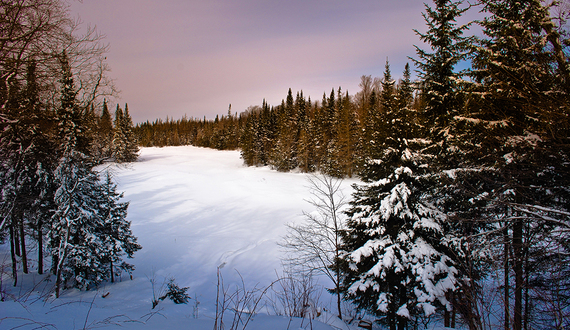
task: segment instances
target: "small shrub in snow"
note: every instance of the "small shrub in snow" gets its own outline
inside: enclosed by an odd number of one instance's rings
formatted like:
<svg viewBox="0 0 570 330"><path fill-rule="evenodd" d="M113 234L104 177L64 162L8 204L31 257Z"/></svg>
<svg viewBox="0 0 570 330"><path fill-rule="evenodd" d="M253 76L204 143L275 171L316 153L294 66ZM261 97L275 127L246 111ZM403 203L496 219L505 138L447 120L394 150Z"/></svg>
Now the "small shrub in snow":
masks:
<svg viewBox="0 0 570 330"><path fill-rule="evenodd" d="M185 287L181 288L175 282L175 278L169 278L167 285L167 290L165 294L159 298L161 301L167 298L171 300L176 304L184 304L188 303L188 302L191 297L186 293L189 287Z"/></svg>

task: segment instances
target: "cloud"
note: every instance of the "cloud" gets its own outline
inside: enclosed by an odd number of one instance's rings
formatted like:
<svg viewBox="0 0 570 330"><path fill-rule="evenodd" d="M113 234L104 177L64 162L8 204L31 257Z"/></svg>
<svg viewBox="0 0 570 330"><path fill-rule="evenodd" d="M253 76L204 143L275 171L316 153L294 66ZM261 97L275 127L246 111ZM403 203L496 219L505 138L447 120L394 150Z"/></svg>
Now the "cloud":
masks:
<svg viewBox="0 0 570 330"><path fill-rule="evenodd" d="M320 100L322 93L339 86L353 94L357 92L358 79L362 74L381 76L386 58L390 58L395 76L402 70L408 56L414 55L413 44L418 42L412 29L423 27L423 4L419 1L338 1L334 0L278 1L247 0L243 1L216 0L210 1L194 1L172 0L159 2L148 0L86 0L71 7L87 22L96 25L106 36L112 47L108 57L118 88L122 90L120 102L128 102L134 121L139 122L158 118L187 116L212 118L217 114L225 114L230 102L234 111L243 111L249 105L260 104L264 97L274 106L286 96L287 89L302 90L314 100Z"/></svg>

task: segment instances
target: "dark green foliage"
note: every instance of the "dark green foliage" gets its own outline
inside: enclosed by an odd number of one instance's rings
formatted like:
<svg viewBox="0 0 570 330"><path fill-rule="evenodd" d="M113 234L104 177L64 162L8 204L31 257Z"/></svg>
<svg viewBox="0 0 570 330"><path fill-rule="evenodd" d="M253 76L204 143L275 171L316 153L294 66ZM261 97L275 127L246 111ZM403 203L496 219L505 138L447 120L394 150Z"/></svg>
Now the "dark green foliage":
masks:
<svg viewBox="0 0 570 330"><path fill-rule="evenodd" d="M340 88L329 95L324 94L322 104L313 103L305 98L302 91L294 95L290 89L280 105L271 108L264 100L262 106L252 106L238 116L218 116L213 120L185 118L175 121L171 119L164 122L160 120L138 124L134 130L138 140L142 146L190 145L220 149L240 149L245 164L249 166L269 166L280 171L299 169L304 172L322 171L331 175L340 177L357 175L370 144L363 141L364 126L370 122L369 118L364 118L358 114L358 110L348 93L343 94ZM374 128L370 127L366 132L371 134Z"/></svg>
<svg viewBox="0 0 570 330"><path fill-rule="evenodd" d="M412 59L417 66L421 84L421 90L425 105L425 115L431 135L435 138L442 139L443 130L450 124L450 120L457 114L461 105L462 93L462 77L465 72L456 72L455 68L462 61L467 59L469 47L473 42L473 38L464 37L463 34L470 24L457 26L456 20L469 8L460 8L462 1L442 0L434 0L435 8L425 5L426 11L423 15L429 30L424 34L414 30L421 40L431 46L432 54L416 46L416 50L419 60Z"/></svg>
<svg viewBox="0 0 570 330"><path fill-rule="evenodd" d="M108 111L104 111L100 121L97 107L99 96L114 88L108 83L102 49L96 44L99 39L91 35L79 40L68 30L70 21L64 4L57 0L19 2L5 1L0 4L3 17L0 21L2 36L0 63L0 195L0 239L9 241L14 285L16 285L19 266L24 273L29 273L37 265L38 274L44 274L44 260L51 257L51 267L56 276L56 295L65 284L87 289L109 277L109 256L126 269L134 267L119 260L123 252L130 257L139 247L131 233L130 239L119 241L129 236L129 223L125 221L127 204L117 202L119 198L108 181L106 191L115 197L104 198L103 185L94 167L105 157L105 147L109 147L110 141L100 134L112 128ZM109 252L103 235L116 238L114 251ZM74 82L74 70L79 60L81 68L80 82ZM120 234L112 236L113 230L102 229L111 222L118 226ZM100 216L107 210L116 214L106 224ZM68 52L58 53L56 49L72 49ZM90 50L79 55L77 49ZM29 251L38 254L30 259Z"/></svg>
<svg viewBox="0 0 570 330"><path fill-rule="evenodd" d="M62 60L62 73L63 71L61 105L57 110L59 123L58 132L59 138L62 143L58 165L54 172L53 212L48 233L50 251L52 255L52 271L56 277L56 296L59 296L60 290L68 283L76 287L87 289L109 278L113 279L114 273L113 264L117 265L121 260L120 256L124 252L129 258L140 248L130 230L130 222L125 220L128 204L119 202L121 195L116 193L108 173L104 184L101 184L98 173L94 170L94 161L82 151L87 149L82 141L86 140L85 118L76 103L71 72L64 56ZM134 267L122 262L121 267L130 272Z"/></svg>
<svg viewBox="0 0 570 330"><path fill-rule="evenodd" d="M133 130L134 129L131 117L128 111L128 105L125 105L125 110L123 111L118 104L115 112L114 133L112 144L114 160L120 163L127 162L133 162L137 160L139 150Z"/></svg>
<svg viewBox="0 0 570 330"><path fill-rule="evenodd" d="M192 298L186 293L189 287L184 287L180 288L176 282L174 278L169 278L167 285L167 289L165 294L159 298L161 301L167 298L171 300L176 304L186 304Z"/></svg>
<svg viewBox="0 0 570 330"><path fill-rule="evenodd" d="M97 135L99 146L99 157L104 160L112 158L112 154L113 130L113 123L111 115L109 110L107 104L106 100L104 100L101 115L98 119Z"/></svg>
<svg viewBox="0 0 570 330"><path fill-rule="evenodd" d="M116 186L113 182L110 174L107 170L104 177L104 181L100 185L100 194L98 208L98 214L101 219L101 224L97 231L96 235L100 237L103 251L99 257L105 268L109 271L105 274L113 283L117 270L123 270L130 273L134 270L134 266L127 263L122 260L122 256L126 254L127 258L132 258L135 252L143 248L137 243L137 239L133 234L130 228L131 222L126 220L127 214L127 210L129 203L121 202L120 201L124 194L116 192Z"/></svg>

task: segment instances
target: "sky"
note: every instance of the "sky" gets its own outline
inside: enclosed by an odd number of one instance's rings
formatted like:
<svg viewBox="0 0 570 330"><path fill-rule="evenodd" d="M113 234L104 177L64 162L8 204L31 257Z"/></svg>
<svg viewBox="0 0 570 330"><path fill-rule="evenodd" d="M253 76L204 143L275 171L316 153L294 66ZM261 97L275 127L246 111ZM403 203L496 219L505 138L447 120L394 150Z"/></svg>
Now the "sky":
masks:
<svg viewBox="0 0 570 330"><path fill-rule="evenodd" d="M217 115L227 115L230 103L232 113L239 113L254 105L261 105L264 98L271 105L279 105L290 87L294 93L301 91L313 101L321 100L323 95L339 88L352 95L359 91L358 85L362 75L382 77L386 60L390 61L392 76L400 77L409 56L416 57L414 45L422 45L414 30L425 31L425 23L421 14L424 10L424 1L418 0L212 0L83 0L71 2L70 12L73 17L79 17L85 26L94 26L110 45L107 59L111 70L109 74L121 92L111 103L128 104L130 113L135 123L159 119L188 117L213 119Z"/></svg>

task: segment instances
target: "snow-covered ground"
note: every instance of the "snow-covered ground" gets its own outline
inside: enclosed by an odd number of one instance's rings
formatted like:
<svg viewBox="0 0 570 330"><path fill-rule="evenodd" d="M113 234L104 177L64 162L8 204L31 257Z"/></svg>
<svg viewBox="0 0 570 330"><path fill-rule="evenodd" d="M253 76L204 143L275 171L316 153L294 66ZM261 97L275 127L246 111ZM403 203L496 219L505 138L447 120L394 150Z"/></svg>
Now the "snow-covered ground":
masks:
<svg viewBox="0 0 570 330"><path fill-rule="evenodd" d="M277 244L287 232L286 224L303 221L302 211L312 212L314 207L306 201L310 197L306 173L280 173L265 167L244 167L238 151L221 151L185 146L186 147L143 148L138 161L125 167L110 166L119 190L125 193L124 201L130 201L128 217L143 249L137 252L132 262L136 267L132 280L123 274L121 282L104 284L95 291L66 290L58 300L48 295L43 290L52 287L53 282L45 284L45 276L29 274L15 288L10 286L9 269L9 246L0 246L0 263L3 267L2 287L10 295L19 297L19 302L0 302L0 329L9 329L23 325L20 329L34 329L43 326L48 329L78 329L120 325L124 329L213 329L214 323L218 267L223 278L224 286L232 293L237 285L242 286L241 277L247 290L264 289L282 274L281 258L284 252ZM337 329L320 322L276 316L273 309L266 306L248 324L247 329ZM151 278L159 288L169 278L174 278L180 286L189 287L188 293L193 297L188 304L176 305L168 300L161 302L155 309L151 309L152 289ZM330 296L323 292L320 298L320 306L334 311ZM350 196L352 180L344 180L343 185L345 194ZM322 287L330 285L323 277L317 281Z"/></svg>

